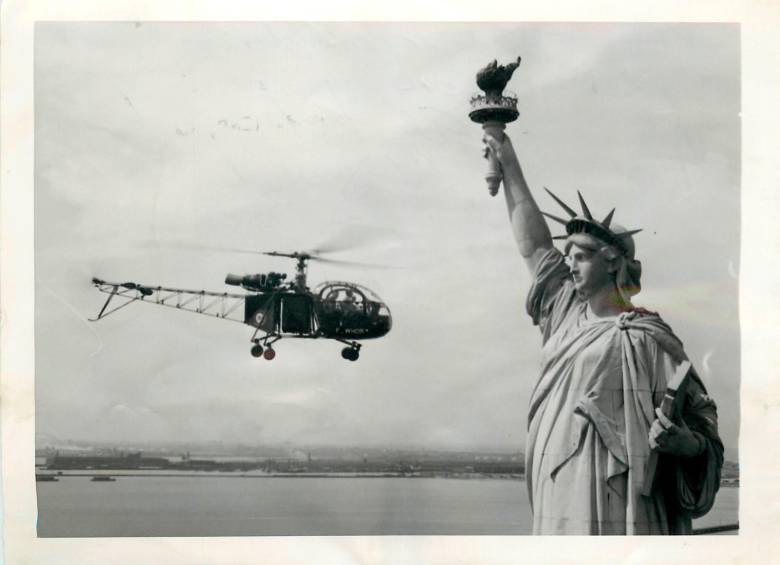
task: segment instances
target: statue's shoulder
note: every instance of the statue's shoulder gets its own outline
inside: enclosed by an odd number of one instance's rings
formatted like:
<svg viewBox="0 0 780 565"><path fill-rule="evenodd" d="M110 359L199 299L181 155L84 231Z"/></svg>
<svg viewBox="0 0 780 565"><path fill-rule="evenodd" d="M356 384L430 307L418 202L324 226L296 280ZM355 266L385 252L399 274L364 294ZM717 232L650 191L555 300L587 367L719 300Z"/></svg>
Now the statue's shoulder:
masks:
<svg viewBox="0 0 780 565"><path fill-rule="evenodd" d="M644 307L633 307L629 312L633 314L638 317L650 317L661 318L658 312L650 310Z"/></svg>
<svg viewBox="0 0 780 565"><path fill-rule="evenodd" d="M625 329L631 331L645 332L650 331L658 327L663 328L668 326L662 319L658 312L652 311L643 307L633 307L620 314L617 320L617 324L620 329Z"/></svg>
<svg viewBox="0 0 780 565"><path fill-rule="evenodd" d="M641 307L636 307L620 315L618 322L618 326L627 331L633 340L656 344L676 359L684 359L683 345L672 329L661 317L658 313Z"/></svg>

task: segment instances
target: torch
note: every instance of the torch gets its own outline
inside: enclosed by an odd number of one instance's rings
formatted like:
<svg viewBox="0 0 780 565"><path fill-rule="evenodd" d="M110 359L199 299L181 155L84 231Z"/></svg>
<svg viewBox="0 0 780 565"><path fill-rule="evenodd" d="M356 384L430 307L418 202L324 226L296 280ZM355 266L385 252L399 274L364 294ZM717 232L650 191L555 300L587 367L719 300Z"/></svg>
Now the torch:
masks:
<svg viewBox="0 0 780 565"><path fill-rule="evenodd" d="M504 96L503 91L507 83L522 60L519 56L516 61L505 66L499 66L495 60L479 71L476 76L476 81L479 88L484 91L484 95L474 95L470 102L471 110L468 115L472 121L482 124L483 130L499 141L503 143L505 124L516 120L519 114L517 107L517 98L513 96ZM497 194L502 178L502 174L499 162L493 154L487 152L488 168L485 176L489 192L493 197Z"/></svg>

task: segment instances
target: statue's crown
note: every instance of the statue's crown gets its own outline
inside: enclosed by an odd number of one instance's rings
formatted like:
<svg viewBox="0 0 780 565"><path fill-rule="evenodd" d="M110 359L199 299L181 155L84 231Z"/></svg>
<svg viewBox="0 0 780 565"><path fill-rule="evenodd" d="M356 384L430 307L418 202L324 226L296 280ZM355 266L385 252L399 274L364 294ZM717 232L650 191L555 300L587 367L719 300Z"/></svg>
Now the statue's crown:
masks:
<svg viewBox="0 0 780 565"><path fill-rule="evenodd" d="M629 243L631 236L642 231L642 229L636 229L617 232L610 228L615 210L614 207L602 221L595 220L584 199L579 191L577 191L582 212L581 216L544 186L546 192L568 213L570 219L566 220L545 212L540 212L546 217L565 226L566 234L552 237L555 239L566 239L571 235L577 233L587 233L603 241L608 244L616 246L624 254L633 254L633 245Z"/></svg>

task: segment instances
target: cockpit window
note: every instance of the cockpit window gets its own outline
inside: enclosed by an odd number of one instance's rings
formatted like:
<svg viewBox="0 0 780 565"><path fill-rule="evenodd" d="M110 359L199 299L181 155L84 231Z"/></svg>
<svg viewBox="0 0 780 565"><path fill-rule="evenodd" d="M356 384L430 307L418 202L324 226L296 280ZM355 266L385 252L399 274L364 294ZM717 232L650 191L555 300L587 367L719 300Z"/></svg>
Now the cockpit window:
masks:
<svg viewBox="0 0 780 565"><path fill-rule="evenodd" d="M332 287L324 290L321 295L323 298L323 305L327 310L349 312L361 312L365 310L365 296L356 289L345 287Z"/></svg>
<svg viewBox="0 0 780 565"><path fill-rule="evenodd" d="M390 316L389 310L380 298L368 288L356 284L339 281L326 281L315 287L314 292L320 299L322 314L335 313L348 313L352 312L371 315Z"/></svg>

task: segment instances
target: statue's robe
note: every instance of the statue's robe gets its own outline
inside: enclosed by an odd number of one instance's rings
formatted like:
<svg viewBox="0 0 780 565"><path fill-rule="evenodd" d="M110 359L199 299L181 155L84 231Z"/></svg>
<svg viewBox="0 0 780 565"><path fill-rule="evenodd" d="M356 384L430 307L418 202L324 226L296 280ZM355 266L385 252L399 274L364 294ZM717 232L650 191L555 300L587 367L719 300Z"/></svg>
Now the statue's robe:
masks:
<svg viewBox="0 0 780 565"><path fill-rule="evenodd" d="M562 254L554 249L546 253L537 267L526 307L543 336L542 371L531 398L526 456L526 479L533 512L533 534L678 534L691 532L691 519L703 515L711 508L719 485L724 450L718 435L716 407L693 369L689 375L681 417L687 426L706 438L706 450L691 459L662 454L659 460L656 487L649 498L641 495L650 449L648 436L669 379L686 358L682 345L670 329L657 315L639 309L609 318L588 318L587 303L578 297Z"/></svg>

